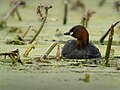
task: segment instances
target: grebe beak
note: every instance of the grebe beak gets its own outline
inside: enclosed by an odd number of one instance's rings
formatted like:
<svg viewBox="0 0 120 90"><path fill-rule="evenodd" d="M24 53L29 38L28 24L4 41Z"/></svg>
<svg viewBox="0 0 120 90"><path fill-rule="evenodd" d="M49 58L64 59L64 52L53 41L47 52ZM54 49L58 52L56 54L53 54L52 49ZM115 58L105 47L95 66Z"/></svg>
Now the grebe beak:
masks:
<svg viewBox="0 0 120 90"><path fill-rule="evenodd" d="M72 32L68 32L64 33L64 35L72 35L74 33Z"/></svg>

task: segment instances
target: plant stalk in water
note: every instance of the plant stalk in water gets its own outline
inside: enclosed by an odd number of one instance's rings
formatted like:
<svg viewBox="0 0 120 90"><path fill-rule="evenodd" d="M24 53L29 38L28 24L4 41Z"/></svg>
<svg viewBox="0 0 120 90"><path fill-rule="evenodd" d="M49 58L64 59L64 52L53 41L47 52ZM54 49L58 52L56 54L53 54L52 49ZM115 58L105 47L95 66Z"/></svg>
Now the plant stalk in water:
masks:
<svg viewBox="0 0 120 90"><path fill-rule="evenodd" d="M111 25L110 29L110 33L109 37L106 51L105 56L105 62L106 60L105 64L107 67L109 63L109 59L111 47L114 33L114 28L120 21L119 21L115 22L115 23Z"/></svg>
<svg viewBox="0 0 120 90"><path fill-rule="evenodd" d="M48 48L42 56L41 59L46 59L46 58L49 54L54 48L58 43L57 42L53 42L50 46L49 48L48 46Z"/></svg>
<svg viewBox="0 0 120 90"><path fill-rule="evenodd" d="M66 0L64 0L64 13L63 24L66 25L67 21L68 8L68 1Z"/></svg>
<svg viewBox="0 0 120 90"><path fill-rule="evenodd" d="M51 6L47 6L43 7L45 8L45 15L47 16L45 16L41 25L38 31L33 38L29 43L30 44L35 40L41 31L47 19L48 13L48 9L53 7ZM38 7L39 7L39 6L38 5Z"/></svg>
<svg viewBox="0 0 120 90"><path fill-rule="evenodd" d="M16 12L19 19L19 20L23 20L22 19L17 9L19 5L20 6L22 2L23 4L23 1L18 1L10 11L5 15L0 23L0 27L4 27L6 24L6 22L11 15L15 12Z"/></svg>
<svg viewBox="0 0 120 90"><path fill-rule="evenodd" d="M28 48L26 50L23 56L26 57L27 57L31 50L35 48L35 45L34 44L30 44Z"/></svg>
<svg viewBox="0 0 120 90"><path fill-rule="evenodd" d="M57 48L56 57L56 61L59 61L60 59L60 45L58 43Z"/></svg>

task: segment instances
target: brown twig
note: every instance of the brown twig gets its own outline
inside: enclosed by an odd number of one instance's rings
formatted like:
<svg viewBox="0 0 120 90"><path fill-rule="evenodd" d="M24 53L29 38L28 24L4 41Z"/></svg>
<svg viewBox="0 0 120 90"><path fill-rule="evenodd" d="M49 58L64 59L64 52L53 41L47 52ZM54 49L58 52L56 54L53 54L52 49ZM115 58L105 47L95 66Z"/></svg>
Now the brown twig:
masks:
<svg viewBox="0 0 120 90"><path fill-rule="evenodd" d="M48 11L46 14L46 9L52 8L52 6L49 6L45 4L41 4L37 6L37 11L36 12L38 16L39 19L42 20L46 18L47 16ZM45 13L42 12L42 9L45 9Z"/></svg>
<svg viewBox="0 0 120 90"><path fill-rule="evenodd" d="M12 40L8 39L4 42L7 44L11 44L18 45L24 45L27 44L23 41L17 40Z"/></svg>
<svg viewBox="0 0 120 90"><path fill-rule="evenodd" d="M10 6L12 7L13 6L19 1L17 0L9 0L10 2ZM25 7L26 6L26 2L21 0L18 0L21 1L22 1L20 5L21 6Z"/></svg>
<svg viewBox="0 0 120 90"><path fill-rule="evenodd" d="M58 43L57 48L56 57L56 61L59 61L60 59L60 45Z"/></svg>
<svg viewBox="0 0 120 90"><path fill-rule="evenodd" d="M85 4L80 0L75 0L77 1L72 0L75 2L71 2L72 4L72 5L71 9L76 10L74 9L80 8L84 9L82 10L85 11Z"/></svg>
<svg viewBox="0 0 120 90"><path fill-rule="evenodd" d="M17 13L19 20L22 20L19 13L17 9L19 5L20 6L23 2L24 1L18 1L9 12L5 15L0 23L0 27L4 27L6 23L6 22L11 15L15 12L17 11Z"/></svg>
<svg viewBox="0 0 120 90"><path fill-rule="evenodd" d="M16 50L6 53L0 53L0 56L4 55L5 57L8 56L11 58L13 64L15 64L17 62L21 63L23 66L23 63L20 58L19 54L19 50L17 48Z"/></svg>
<svg viewBox="0 0 120 90"><path fill-rule="evenodd" d="M88 24L89 21L91 16L97 12L90 10L88 10L84 15L81 20L81 24L86 28L87 28Z"/></svg>

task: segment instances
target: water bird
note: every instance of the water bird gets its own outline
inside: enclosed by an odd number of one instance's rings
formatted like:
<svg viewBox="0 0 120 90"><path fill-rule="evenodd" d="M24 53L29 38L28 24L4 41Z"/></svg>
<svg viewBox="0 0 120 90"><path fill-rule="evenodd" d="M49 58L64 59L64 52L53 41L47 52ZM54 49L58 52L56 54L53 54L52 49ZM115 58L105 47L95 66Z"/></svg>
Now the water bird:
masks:
<svg viewBox="0 0 120 90"><path fill-rule="evenodd" d="M89 41L89 34L85 27L81 25L76 25L72 27L69 31L69 32L64 33L64 35L69 35L75 38L74 40L68 40L63 47L62 52L61 51L62 58L73 59L86 59L97 58L101 58L101 54L99 50L93 43Z"/></svg>

